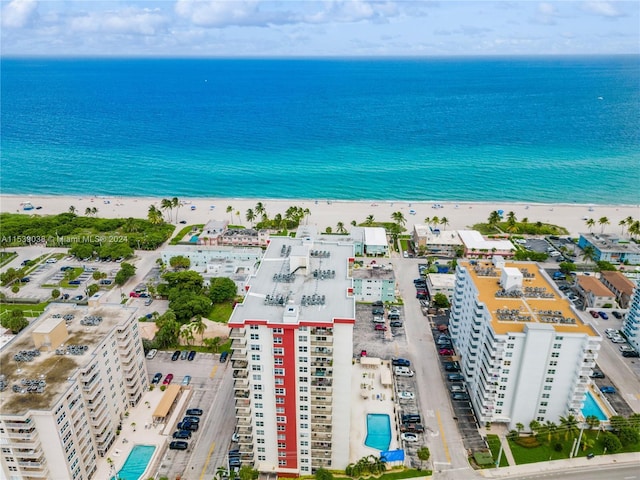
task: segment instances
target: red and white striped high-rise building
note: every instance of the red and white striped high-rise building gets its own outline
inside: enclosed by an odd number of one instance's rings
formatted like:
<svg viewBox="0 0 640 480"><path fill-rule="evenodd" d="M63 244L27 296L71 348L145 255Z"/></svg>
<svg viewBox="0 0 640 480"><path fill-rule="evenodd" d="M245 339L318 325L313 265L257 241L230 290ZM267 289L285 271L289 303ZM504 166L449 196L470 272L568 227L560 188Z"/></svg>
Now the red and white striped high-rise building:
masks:
<svg viewBox="0 0 640 480"><path fill-rule="evenodd" d="M308 475L320 468L345 468L349 459L349 443L353 346L352 338L355 319L355 304L350 273L353 266L353 244L319 241L312 236L299 233L298 238L273 237L254 277L250 279L244 301L236 306L229 324L231 329L235 406L241 460L262 472L276 473L280 476Z"/></svg>

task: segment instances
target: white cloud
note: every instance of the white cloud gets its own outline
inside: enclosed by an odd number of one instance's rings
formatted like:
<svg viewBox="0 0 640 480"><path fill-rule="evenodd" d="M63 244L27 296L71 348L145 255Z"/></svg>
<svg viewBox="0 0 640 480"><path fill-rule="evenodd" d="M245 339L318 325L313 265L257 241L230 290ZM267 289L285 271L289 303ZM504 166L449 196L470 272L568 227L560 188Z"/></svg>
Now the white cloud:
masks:
<svg viewBox="0 0 640 480"><path fill-rule="evenodd" d="M142 35L153 35L164 28L168 20L160 13L156 10L142 9L137 9L129 7L122 10L101 12L92 12L80 14L73 17L69 20L69 25L70 29L76 32L93 32Z"/></svg>
<svg viewBox="0 0 640 480"><path fill-rule="evenodd" d="M10 28L21 28L27 25L32 18L36 15L37 5L37 0L13 0L2 9L2 26Z"/></svg>
<svg viewBox="0 0 640 480"><path fill-rule="evenodd" d="M625 15L618 11L616 7L610 2L602 1L588 1L583 4L582 7L587 12L602 16L609 17L617 17Z"/></svg>

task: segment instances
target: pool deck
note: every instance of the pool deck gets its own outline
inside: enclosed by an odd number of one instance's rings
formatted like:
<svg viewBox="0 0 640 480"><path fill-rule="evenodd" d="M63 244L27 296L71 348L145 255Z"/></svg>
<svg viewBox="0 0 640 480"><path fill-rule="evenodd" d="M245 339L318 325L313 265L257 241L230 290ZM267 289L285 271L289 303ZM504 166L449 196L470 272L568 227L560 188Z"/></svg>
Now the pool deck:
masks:
<svg viewBox="0 0 640 480"><path fill-rule="evenodd" d="M604 394L597 389L592 383L589 387L589 392L596 403L607 418L606 420L600 422L608 424L608 419L615 415L617 414L613 408L609 403L606 398Z"/></svg>
<svg viewBox="0 0 640 480"><path fill-rule="evenodd" d="M376 367L363 367L358 361L354 366L352 376L352 399L350 445L350 463L355 463L360 459L369 455L379 456L380 450L368 447L364 444L367 434L367 414L388 414L391 422L391 442L388 450L393 450L399 448L399 435L396 423L396 410L394 401L395 395L392 387L383 386L381 380L381 369L387 369L391 377L389 361L383 361L381 365Z"/></svg>
<svg viewBox="0 0 640 480"><path fill-rule="evenodd" d="M152 416L162 397L163 393L158 387L145 393L140 403L135 407L129 409L129 416L123 419L121 432L112 446L105 458L98 460L98 468L94 477L98 479L108 479L120 470L123 466L134 445L138 444L155 446L156 448L149 462L148 466L154 465L164 453L168 437L163 434L163 424L153 425ZM153 475L147 471L141 478L147 478ZM113 462L112 466L106 461L109 457Z"/></svg>

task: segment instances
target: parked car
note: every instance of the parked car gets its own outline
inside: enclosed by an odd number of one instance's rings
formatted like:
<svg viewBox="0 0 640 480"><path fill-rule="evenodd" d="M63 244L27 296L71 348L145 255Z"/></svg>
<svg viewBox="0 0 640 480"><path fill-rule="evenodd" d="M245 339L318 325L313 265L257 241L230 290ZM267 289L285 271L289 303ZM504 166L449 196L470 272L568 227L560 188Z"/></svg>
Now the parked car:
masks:
<svg viewBox="0 0 640 480"><path fill-rule="evenodd" d="M592 310L588 312L590 313L590 315L594 318L599 318L599 316L598 312Z"/></svg>
<svg viewBox="0 0 640 480"><path fill-rule="evenodd" d="M609 317L608 316L605 311L599 311L598 314L603 320L608 320Z"/></svg>
<svg viewBox="0 0 640 480"><path fill-rule="evenodd" d="M157 349L153 349L149 351L146 356L147 359L152 359L156 356L157 352Z"/></svg>
<svg viewBox="0 0 640 480"><path fill-rule="evenodd" d="M131 292L130 292L129 296L133 298L137 298L141 295L138 293L133 291ZM70 281L69 283L71 283Z"/></svg>
<svg viewBox="0 0 640 480"><path fill-rule="evenodd" d="M611 340L612 342L617 344L626 343L626 340L621 336L615 336L611 338Z"/></svg>
<svg viewBox="0 0 640 480"><path fill-rule="evenodd" d="M609 338L610 338L615 335L619 335L619 331L615 329L610 328L606 328L608 329L605 329L605 335Z"/></svg>
<svg viewBox="0 0 640 480"><path fill-rule="evenodd" d="M622 319L622 314L619 313L621 312L616 311L612 311L612 315L617 319Z"/></svg>
<svg viewBox="0 0 640 480"><path fill-rule="evenodd" d="M376 324L374 328L374 330L379 331L386 331L387 329L386 325L382 324Z"/></svg>
<svg viewBox="0 0 640 480"><path fill-rule="evenodd" d="M192 350L191 350L188 355L187 359L188 361L192 361L194 360L196 355L196 351Z"/></svg>
<svg viewBox="0 0 640 480"><path fill-rule="evenodd" d="M640 353L634 350L630 351L626 351L622 352L622 356L624 357L631 358L636 358L640 357Z"/></svg>
<svg viewBox="0 0 640 480"><path fill-rule="evenodd" d="M398 398L403 400L414 399L415 397L414 393L413 392L405 391L401 391L399 392L398 393Z"/></svg>
<svg viewBox="0 0 640 480"><path fill-rule="evenodd" d="M77 295L73 297L73 300L77 301L81 301L84 297L83 295Z"/></svg>
<svg viewBox="0 0 640 480"><path fill-rule="evenodd" d="M630 345L624 344L626 345L621 345L620 344L619 349L621 352L630 351L634 351L634 350Z"/></svg>
<svg viewBox="0 0 640 480"><path fill-rule="evenodd" d="M171 359L172 361L176 361L180 358L181 352L179 351L175 351L172 356Z"/></svg>
<svg viewBox="0 0 640 480"><path fill-rule="evenodd" d="M401 420L403 424L416 423L416 424L421 423L421 418L420 414L416 413L406 413L401 416Z"/></svg>
<svg viewBox="0 0 640 480"><path fill-rule="evenodd" d="M401 439L408 442L417 442L419 438L417 434L411 432L401 433Z"/></svg>
<svg viewBox="0 0 640 480"><path fill-rule="evenodd" d="M220 360L219 358L220 363L225 363L227 360L229 354L228 351L223 351L220 356Z"/></svg>
<svg viewBox="0 0 640 480"><path fill-rule="evenodd" d="M390 322L390 326L395 328L399 328L403 326L403 323L401 321L395 320Z"/></svg>
<svg viewBox="0 0 640 480"><path fill-rule="evenodd" d="M180 360L186 360L188 356L189 351L185 350L182 350L180 353Z"/></svg>
<svg viewBox="0 0 640 480"><path fill-rule="evenodd" d="M188 447L188 442L182 441L172 441L169 446L170 451L171 450L186 450Z"/></svg>
<svg viewBox="0 0 640 480"><path fill-rule="evenodd" d="M450 373L452 374L447 374L447 380L450 381L464 381L464 377L462 374L456 373Z"/></svg>
<svg viewBox="0 0 640 480"><path fill-rule="evenodd" d="M385 321L384 317L379 315L375 315L372 317L372 321L375 323L384 323Z"/></svg>
<svg viewBox="0 0 640 480"><path fill-rule="evenodd" d="M112 284L112 280L108 279L101 279L99 283L101 284L99 285L110 285Z"/></svg>
<svg viewBox="0 0 640 480"><path fill-rule="evenodd" d="M163 385L169 385L171 382L173 378L173 374L169 373L169 375L168 373L163 381Z"/></svg>
<svg viewBox="0 0 640 480"><path fill-rule="evenodd" d="M151 382L153 384L158 384L160 381L162 377L162 373L156 373L153 378Z"/></svg>
<svg viewBox="0 0 640 480"><path fill-rule="evenodd" d="M384 305L382 301L380 300L379 300L372 303L372 307L383 307Z"/></svg>
<svg viewBox="0 0 640 480"><path fill-rule="evenodd" d="M412 363L408 360L403 358L392 358L392 365L395 366L410 367Z"/></svg>
<svg viewBox="0 0 640 480"><path fill-rule="evenodd" d="M200 420L199 416L185 416L183 419L183 423L192 423L197 424L201 421Z"/></svg>
<svg viewBox="0 0 640 480"><path fill-rule="evenodd" d="M458 401L466 401L470 399L469 395L467 393L459 392L455 392L457 393L452 393L451 396L452 399Z"/></svg>
<svg viewBox="0 0 640 480"><path fill-rule="evenodd" d="M464 392L467 390L466 389L465 385L461 384L457 383L459 384L451 384L449 387L450 392Z"/></svg>
<svg viewBox="0 0 640 480"><path fill-rule="evenodd" d="M82 282L79 280L72 280L67 283L70 285L80 285Z"/></svg>
<svg viewBox="0 0 640 480"><path fill-rule="evenodd" d="M400 426L400 429L401 433L423 433L424 431L424 427L422 424L416 423L405 423Z"/></svg>
<svg viewBox="0 0 640 480"><path fill-rule="evenodd" d="M384 308L378 307L374 307L372 310L372 314L375 315L384 315Z"/></svg>
<svg viewBox="0 0 640 480"><path fill-rule="evenodd" d="M439 355L444 356L450 356L455 354L454 350L452 349L447 348L443 348L439 350Z"/></svg>
<svg viewBox="0 0 640 480"><path fill-rule="evenodd" d="M193 409L189 409L186 411L186 415L191 416L200 416L203 414L203 410L201 409L195 408L191 408Z"/></svg>
<svg viewBox="0 0 640 480"><path fill-rule="evenodd" d="M397 376L411 377L414 376L414 372L410 369L406 367L396 366L398 367L394 367L394 374Z"/></svg>
<svg viewBox="0 0 640 480"><path fill-rule="evenodd" d="M451 372L456 372L460 371L460 366L458 362L445 362L444 365L445 370Z"/></svg>
<svg viewBox="0 0 640 480"><path fill-rule="evenodd" d="M602 372L598 370L593 370L590 376L592 378L598 378L600 379L605 378L605 374Z"/></svg>
<svg viewBox="0 0 640 480"><path fill-rule="evenodd" d="M185 430L196 431L200 428L198 423L189 422L185 422L183 421L178 424L177 428L181 430Z"/></svg>
<svg viewBox="0 0 640 480"><path fill-rule="evenodd" d="M190 439L192 435L191 431L187 430L179 430L175 432L174 432L172 436L175 439Z"/></svg>
<svg viewBox="0 0 640 480"><path fill-rule="evenodd" d="M602 393L612 393L610 394L616 393L616 391L614 387L612 386L602 386L601 385L600 390Z"/></svg>
<svg viewBox="0 0 640 480"><path fill-rule="evenodd" d="M189 375L185 375L182 381L182 385L184 386L188 386L190 383L192 377Z"/></svg>

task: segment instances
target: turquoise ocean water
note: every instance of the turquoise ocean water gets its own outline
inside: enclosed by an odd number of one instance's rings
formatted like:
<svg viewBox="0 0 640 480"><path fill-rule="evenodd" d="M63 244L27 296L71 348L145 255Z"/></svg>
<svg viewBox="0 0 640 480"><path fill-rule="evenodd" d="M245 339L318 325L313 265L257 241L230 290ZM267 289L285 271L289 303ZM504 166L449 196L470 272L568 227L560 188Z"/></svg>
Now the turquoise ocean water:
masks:
<svg viewBox="0 0 640 480"><path fill-rule="evenodd" d="M1 156L0 187L3 193L208 197L285 198L294 199L508 201L564 203L640 204L640 64L638 56L602 57L276 60L190 59L1 59Z"/></svg>

